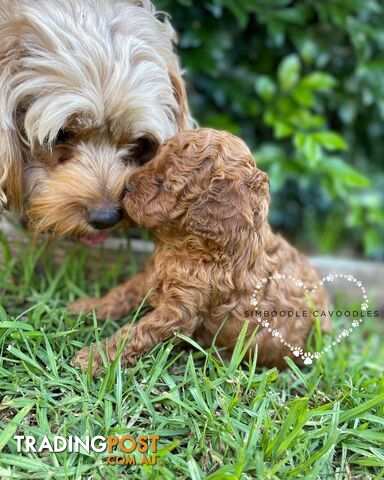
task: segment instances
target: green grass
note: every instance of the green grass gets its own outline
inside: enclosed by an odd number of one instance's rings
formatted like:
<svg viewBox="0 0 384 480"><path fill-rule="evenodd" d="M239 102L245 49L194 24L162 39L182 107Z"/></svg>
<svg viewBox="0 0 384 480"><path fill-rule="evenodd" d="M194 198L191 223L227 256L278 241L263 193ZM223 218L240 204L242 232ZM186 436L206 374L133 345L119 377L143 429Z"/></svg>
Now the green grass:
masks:
<svg viewBox="0 0 384 480"><path fill-rule="evenodd" d="M96 324L92 316L78 319L70 316L66 309L67 303L84 294L100 294L134 271L135 267L125 261L123 252L113 268L90 265L86 249L74 247L67 255L61 267L56 270L48 248L27 247L20 258L13 258L6 242L2 237L4 261L0 267L0 329L0 478L25 479L210 479L384 479L384 366L383 324L381 320L371 319L349 338L311 367L300 370L291 363L286 371L259 369L242 362L241 341L229 364L219 361L213 349L205 351L188 340L179 346L173 341L158 346L131 369L111 368L103 378L95 379L71 367L68 362L80 347L95 340ZM161 436L158 466L114 467L105 465L103 454L18 454L13 436L17 434L32 435L39 439L56 435L79 435L152 434ZM101 339L133 316L118 322L98 322ZM96 280L90 281L84 273L86 265Z"/></svg>

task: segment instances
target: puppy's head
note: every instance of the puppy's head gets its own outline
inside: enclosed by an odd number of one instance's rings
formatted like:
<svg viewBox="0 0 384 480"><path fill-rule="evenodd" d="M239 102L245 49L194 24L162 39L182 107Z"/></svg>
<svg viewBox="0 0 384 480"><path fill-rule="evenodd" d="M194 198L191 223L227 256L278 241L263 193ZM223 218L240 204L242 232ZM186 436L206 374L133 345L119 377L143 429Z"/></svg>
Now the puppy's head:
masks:
<svg viewBox="0 0 384 480"><path fill-rule="evenodd" d="M95 242L105 237L105 233L122 219L121 200L123 196L126 169L141 165L151 158L159 144L190 124L190 120L184 87L172 42L174 33L169 24L158 20L149 1L142 0L117 1L113 0L43 0L9 2L0 0L0 149L0 202L7 203L10 209L24 213L37 233L47 231L55 235L71 235Z"/></svg>
<svg viewBox="0 0 384 480"><path fill-rule="evenodd" d="M124 205L127 214L139 224L155 230L170 230L174 233L199 236L223 245L235 241L242 235L259 229L266 222L269 202L268 176L256 167L252 154L242 140L228 133L209 129L199 129L179 133L159 148L155 159L128 175Z"/></svg>

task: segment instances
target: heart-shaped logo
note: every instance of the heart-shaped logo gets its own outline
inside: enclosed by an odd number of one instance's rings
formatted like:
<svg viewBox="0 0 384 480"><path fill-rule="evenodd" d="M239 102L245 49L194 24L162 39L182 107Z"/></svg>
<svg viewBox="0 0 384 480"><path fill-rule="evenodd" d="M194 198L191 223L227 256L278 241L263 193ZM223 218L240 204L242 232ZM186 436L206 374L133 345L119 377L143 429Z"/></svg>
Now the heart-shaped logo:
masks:
<svg viewBox="0 0 384 480"><path fill-rule="evenodd" d="M262 279L258 281L252 297L251 304L257 312L259 310L258 303L258 294L268 282L275 280L279 281L283 280L290 281L303 288L304 292L309 295L315 293L319 286L323 285L328 282L332 282L337 279L343 279L356 285L361 291L362 300L360 306L362 312L368 310L368 300L367 293L361 281L357 280L353 275L337 274L329 274L321 279L313 289L308 289L302 280L289 275L284 275L278 273ZM363 321L361 317L353 320L350 328L346 328L332 341L330 345L326 346L323 350L312 353L306 352L300 347L292 345L286 341L278 329L274 329L268 320L258 317L257 321L262 326L274 337L280 339L280 342L289 348L295 357L301 358L306 365L312 364L314 359L318 359L352 333L354 329L358 328Z"/></svg>

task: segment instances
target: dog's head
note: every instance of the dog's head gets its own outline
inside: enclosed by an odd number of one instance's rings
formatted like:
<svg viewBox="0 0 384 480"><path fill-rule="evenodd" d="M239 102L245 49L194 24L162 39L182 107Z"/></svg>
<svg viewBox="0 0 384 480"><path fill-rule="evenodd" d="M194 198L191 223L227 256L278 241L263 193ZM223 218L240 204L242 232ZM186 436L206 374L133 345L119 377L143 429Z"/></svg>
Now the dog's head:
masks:
<svg viewBox="0 0 384 480"><path fill-rule="evenodd" d="M48 231L55 235L69 235L86 238L90 243L104 238L105 233L122 219L123 215L120 205L123 194L126 169L145 163L152 157L160 143L191 124L184 87L172 42L174 34L168 22L157 18L149 1L87 0L43 0L11 2L0 0L0 167L0 202L7 203L10 209L24 213L37 232Z"/></svg>
<svg viewBox="0 0 384 480"><path fill-rule="evenodd" d="M268 176L257 168L251 152L242 140L228 133L209 129L199 129L179 133L159 148L155 158L128 176L124 206L129 216L139 224L155 230L172 231L176 234L196 235L223 245L235 240L242 234L246 235L251 231L257 231L266 221L269 203L269 193Z"/></svg>

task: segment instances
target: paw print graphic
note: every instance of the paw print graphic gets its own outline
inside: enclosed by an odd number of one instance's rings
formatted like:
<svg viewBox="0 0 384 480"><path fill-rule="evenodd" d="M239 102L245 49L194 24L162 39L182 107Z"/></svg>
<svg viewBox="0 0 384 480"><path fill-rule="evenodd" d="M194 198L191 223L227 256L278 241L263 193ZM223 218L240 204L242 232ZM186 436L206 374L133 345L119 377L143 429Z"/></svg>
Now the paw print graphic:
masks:
<svg viewBox="0 0 384 480"><path fill-rule="evenodd" d="M273 329L275 330L272 330L272 336L275 337L279 336L279 331L277 329Z"/></svg>
<svg viewBox="0 0 384 480"><path fill-rule="evenodd" d="M312 355L310 353L306 352L300 357L304 360L304 364L307 365L309 365L313 363Z"/></svg>
<svg viewBox="0 0 384 480"><path fill-rule="evenodd" d="M261 324L262 324L263 327L268 327L269 326L269 322L267 320L263 320Z"/></svg>
<svg viewBox="0 0 384 480"><path fill-rule="evenodd" d="M293 355L296 357L298 357L302 355L303 353L303 349L299 347L295 347L293 350Z"/></svg>

